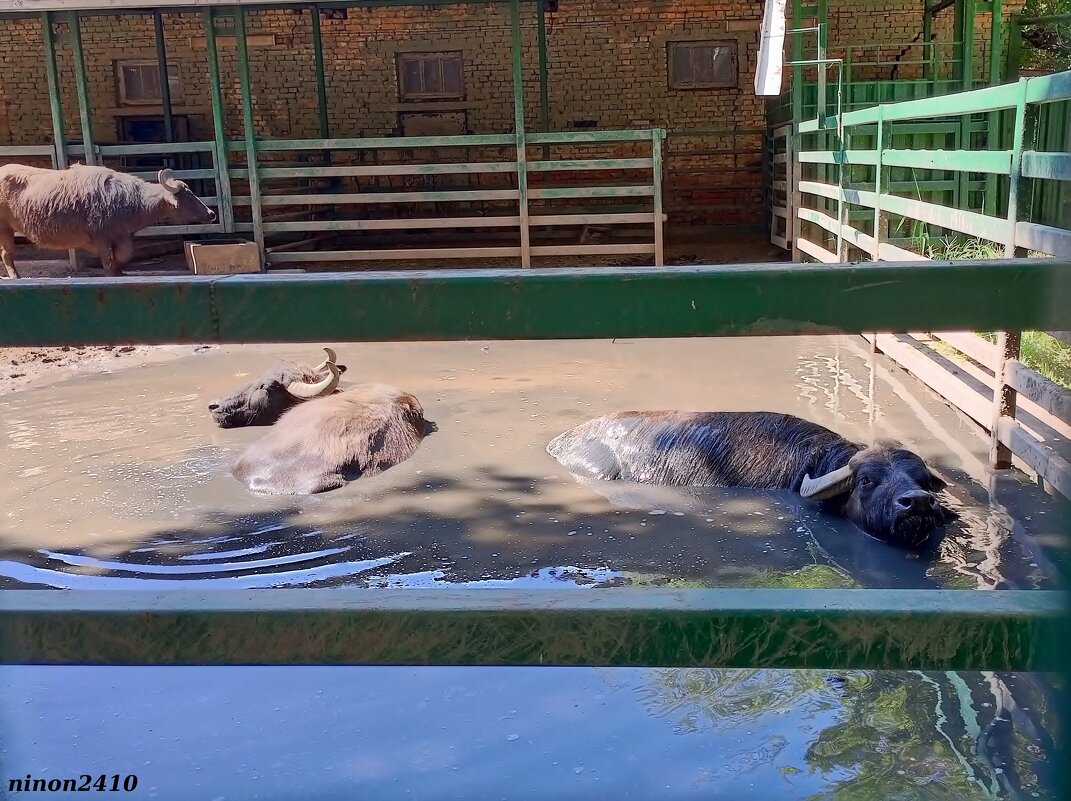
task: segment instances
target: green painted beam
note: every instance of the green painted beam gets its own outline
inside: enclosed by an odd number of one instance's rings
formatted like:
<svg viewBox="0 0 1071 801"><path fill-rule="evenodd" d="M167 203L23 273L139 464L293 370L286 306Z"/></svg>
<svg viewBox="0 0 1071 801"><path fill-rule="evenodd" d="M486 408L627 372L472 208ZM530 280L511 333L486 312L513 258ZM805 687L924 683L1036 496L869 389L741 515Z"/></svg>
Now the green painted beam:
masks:
<svg viewBox="0 0 1071 801"><path fill-rule="evenodd" d="M490 589L477 591L315 590L284 590L189 592L6 591L0 597L0 660L3 664L98 665L411 665L614 666L818 669L881 669L1058 671L1065 668L1066 596L1050 591L846 590L528 590Z"/></svg>
<svg viewBox="0 0 1071 801"><path fill-rule="evenodd" d="M312 5L309 10L311 17L314 63L317 88L317 108L320 136L326 139L331 137L329 111L327 93L320 11L318 5Z"/></svg>
<svg viewBox="0 0 1071 801"><path fill-rule="evenodd" d="M228 141L225 126L225 111L223 101L214 15L213 8L205 9L203 20L206 37L206 52L208 63L213 132L214 164L216 172L217 194L220 199L218 208L220 222L224 231L232 234L235 230L235 224L232 199L233 195L230 178Z"/></svg>
<svg viewBox="0 0 1071 801"><path fill-rule="evenodd" d="M1022 153L1022 164L1021 171L1022 177L1052 180L1071 181L1071 153L1054 153L1030 151Z"/></svg>
<svg viewBox="0 0 1071 801"><path fill-rule="evenodd" d="M240 7L235 7L234 12L236 35L238 70L240 84L244 139L254 240L261 254L264 254L264 238L260 180L258 174L257 138L255 127L253 107L253 91L250 73L245 11Z"/></svg>
<svg viewBox="0 0 1071 801"><path fill-rule="evenodd" d="M46 84L49 97L53 138L54 156L56 168L62 169L67 166L65 132L61 93L59 86L55 44L55 39L52 28L51 14L45 11L41 16L46 76Z"/></svg>
<svg viewBox="0 0 1071 801"><path fill-rule="evenodd" d="M984 151L956 150L921 150L889 149L882 153L882 163L891 167L908 167L924 169L1000 174L1008 175L1011 168L1011 151L1002 150Z"/></svg>
<svg viewBox="0 0 1071 801"><path fill-rule="evenodd" d="M67 16L71 43L82 139L85 164L93 165L97 163L96 153L93 144L92 122L89 101L89 92L83 45L81 36L80 17L79 12L70 12Z"/></svg>
<svg viewBox="0 0 1071 801"><path fill-rule="evenodd" d="M928 330L1071 330L1071 263L1058 259L906 263L864 263L829 267L799 264L708 266L411 271L203 277L28 279L0 283L0 346L160 343L359 341L793 335Z"/></svg>

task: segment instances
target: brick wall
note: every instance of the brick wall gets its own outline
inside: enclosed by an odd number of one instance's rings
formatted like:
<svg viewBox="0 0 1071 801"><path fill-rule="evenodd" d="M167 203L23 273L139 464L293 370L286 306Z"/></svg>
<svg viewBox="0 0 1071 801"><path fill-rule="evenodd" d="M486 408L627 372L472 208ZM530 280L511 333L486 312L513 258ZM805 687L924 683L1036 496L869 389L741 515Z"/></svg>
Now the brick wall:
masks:
<svg viewBox="0 0 1071 801"><path fill-rule="evenodd" d="M673 223L761 223L761 137L751 132L764 127L763 101L752 94L762 6L757 0L655 0L626 4L600 0L561 0L559 11L548 15L551 127L567 131L583 120L603 128L661 126L670 130L665 181L667 210ZM508 4L473 6L350 9L347 20L322 20L332 136L380 136L398 133L398 112L428 108L399 102L394 59L398 50L463 50L466 99L434 107L465 112L471 133L509 132L513 122ZM282 138L318 136L310 14L273 10L248 14L257 134ZM32 20L0 20L0 113L0 144L35 144L51 141L51 127L39 23ZM83 19L83 39L88 67L94 135L98 142L117 141L117 116L156 112L160 109L120 107L117 97L115 61L155 58L153 26L148 15L92 16ZM177 65L183 96L174 110L189 117L193 138L211 138L211 113L201 14L165 14L168 56ZM843 1L830 10L831 42L910 41L922 29L920 0ZM690 39L730 39L738 43L739 87L672 91L667 83L666 42ZM540 117L534 6L525 4L523 26L527 124L536 129ZM239 137L242 129L234 42L225 38L219 47L228 134ZM61 28L58 58L67 133L77 141L79 128L70 46ZM939 23L952 24L949 9Z"/></svg>

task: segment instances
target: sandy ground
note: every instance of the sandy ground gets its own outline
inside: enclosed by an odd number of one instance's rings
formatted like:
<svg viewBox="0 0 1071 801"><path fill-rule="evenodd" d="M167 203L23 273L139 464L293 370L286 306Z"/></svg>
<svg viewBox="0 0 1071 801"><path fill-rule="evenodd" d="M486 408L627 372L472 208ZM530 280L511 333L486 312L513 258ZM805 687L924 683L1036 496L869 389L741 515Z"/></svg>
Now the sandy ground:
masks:
<svg viewBox="0 0 1071 801"><path fill-rule="evenodd" d="M151 363L183 355L197 349L153 346L126 346L0 348L0 396L16 391L53 382L81 373L104 372ZM667 264L736 264L754 262L783 261L787 255L756 233L693 231L685 233L674 233L667 244L666 259ZM65 254L30 250L21 253L17 265L23 278L101 277L99 259L81 255L78 270L72 268ZM160 252L160 247L142 245L137 258L126 270L133 275L188 275L182 254ZM611 257L556 260L560 266L622 266L644 263L648 257ZM423 262L371 264L366 269L420 269L429 266ZM340 269L329 265L314 265L316 271Z"/></svg>

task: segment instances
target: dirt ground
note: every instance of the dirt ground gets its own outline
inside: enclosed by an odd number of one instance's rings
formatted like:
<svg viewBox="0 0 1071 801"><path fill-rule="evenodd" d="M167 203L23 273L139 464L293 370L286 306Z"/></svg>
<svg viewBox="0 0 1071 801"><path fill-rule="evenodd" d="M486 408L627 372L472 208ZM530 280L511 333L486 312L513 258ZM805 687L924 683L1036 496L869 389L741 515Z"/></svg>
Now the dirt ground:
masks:
<svg viewBox="0 0 1071 801"><path fill-rule="evenodd" d="M191 348L128 346L0 348L0 395L59 380L81 372L112 371L171 358L190 352ZM666 259L667 265L712 264L738 264L756 262L784 261L787 254L771 244L760 234L731 231L690 231L686 232L667 232ZM80 256L78 269L73 269L65 253L29 250L21 253L17 263L22 278L98 277L102 275L98 259ZM166 252L159 247L142 245L134 261L125 269L129 275L189 275L182 253ZM650 256L608 256L561 258L537 262L532 266L629 266L649 263ZM431 265L423 261L368 263L363 269L425 269ZM309 265L309 271L327 271L347 268L334 265ZM500 264L481 263L466 266L505 266ZM452 263L444 266L459 267L463 265ZM192 350L208 350L203 346Z"/></svg>

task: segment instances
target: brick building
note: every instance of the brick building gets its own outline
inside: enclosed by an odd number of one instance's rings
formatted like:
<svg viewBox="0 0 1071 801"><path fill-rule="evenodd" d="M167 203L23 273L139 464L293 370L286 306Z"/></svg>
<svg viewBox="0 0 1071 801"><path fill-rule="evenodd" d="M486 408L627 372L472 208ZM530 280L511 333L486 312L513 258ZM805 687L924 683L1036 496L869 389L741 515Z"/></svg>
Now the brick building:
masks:
<svg viewBox="0 0 1071 801"><path fill-rule="evenodd" d="M522 38L527 126L541 131L546 113L551 131L660 127L668 131L663 185L669 225L762 224L762 137L765 103L753 90L763 4L755 0L653 0L625 4L603 0L549 1L545 17L547 52L547 107L540 107L536 3L523 6ZM508 133L513 125L509 5L501 2L469 5L357 7L320 16L331 137L467 133ZM86 15L81 22L94 141L109 143L159 140L163 116L152 15ZM256 135L273 138L304 138L320 136L313 45L313 19L309 9L290 8L246 12ZM52 141L40 18L0 17L0 145L29 145ZM201 140L213 137L203 15L193 10L162 14L176 140ZM828 9L829 39L833 55L846 44L871 45L875 61L917 60L923 22L920 0L842 0ZM237 139L243 134L236 52L225 18L217 20L226 132ZM80 129L71 44L60 23L56 27L58 64L67 136L77 143ZM935 19L937 38L950 39L952 9ZM978 15L977 35L984 40L987 16ZM875 67L873 78L905 77L884 75ZM1005 3L1005 16L1019 7Z"/></svg>

